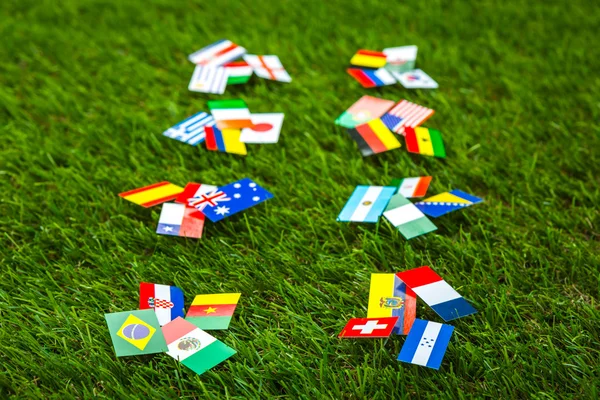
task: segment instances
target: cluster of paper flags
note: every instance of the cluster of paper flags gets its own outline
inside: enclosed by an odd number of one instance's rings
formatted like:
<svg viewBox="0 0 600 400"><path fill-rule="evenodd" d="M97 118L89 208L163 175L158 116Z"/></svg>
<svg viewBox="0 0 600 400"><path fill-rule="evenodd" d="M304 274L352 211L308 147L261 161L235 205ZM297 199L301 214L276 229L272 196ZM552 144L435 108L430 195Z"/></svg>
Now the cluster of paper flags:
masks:
<svg viewBox="0 0 600 400"><path fill-rule="evenodd" d="M248 55L246 49L228 40L223 39L209 45L189 55L187 59L196 65L188 87L189 91L217 94L223 94L227 86L247 83L254 74L263 79L285 82L291 82L291 78L276 55Z"/></svg>
<svg viewBox="0 0 600 400"><path fill-rule="evenodd" d="M442 278L428 266L425 266L398 273L375 273L371 275L368 305L367 318L351 318L339 335L340 338L386 338L393 334L398 335L408 335L397 360L435 369L439 369L455 327L448 325L416 318L416 298L418 297L429 306L446 322L476 313L476 309L468 302Z"/></svg>
<svg viewBox="0 0 600 400"><path fill-rule="evenodd" d="M185 315L184 291L175 286L142 282L140 286L139 299L139 310L135 310L105 314L105 318L117 357L161 353L167 354L198 374L203 373L234 355L236 351L206 332L206 330L224 330L228 328L241 294L239 293L203 294L196 297Z"/></svg>
<svg viewBox="0 0 600 400"><path fill-rule="evenodd" d="M248 177L224 186L217 186L190 182L184 188L166 181L121 193L118 196L146 208L163 203L156 231L158 234L194 238L200 238L203 233L205 217L214 223L256 205L273 197L273 195Z"/></svg>
<svg viewBox="0 0 600 400"><path fill-rule="evenodd" d="M428 75L423 71L415 68L418 47L412 45L392 48L387 48L382 51L374 51L361 49L351 58L350 63L353 66L346 71L365 88L379 87L399 83L406 88L411 89L434 89L438 88L438 84Z"/></svg>
<svg viewBox="0 0 600 400"><path fill-rule="evenodd" d="M377 223L382 216L403 235L407 240L437 230L436 226L427 216L435 218L456 210L464 208L483 201L482 199L458 190L442 193L426 199L412 203L408 198L420 198L425 196L432 179L432 176L412 177L393 180L389 186L371 186L361 185L357 186L338 216L337 220L343 222Z"/></svg>

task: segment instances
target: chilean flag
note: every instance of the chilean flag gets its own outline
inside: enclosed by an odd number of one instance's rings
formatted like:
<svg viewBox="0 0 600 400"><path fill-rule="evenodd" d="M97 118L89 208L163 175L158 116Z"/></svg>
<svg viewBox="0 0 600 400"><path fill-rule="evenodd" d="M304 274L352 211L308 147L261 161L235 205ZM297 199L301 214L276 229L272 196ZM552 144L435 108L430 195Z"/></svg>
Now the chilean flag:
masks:
<svg viewBox="0 0 600 400"><path fill-rule="evenodd" d="M182 289L174 286L141 282L140 285L140 303L139 307L141 310L148 309L154 309L160 326L162 326L179 317L184 317L184 297Z"/></svg>
<svg viewBox="0 0 600 400"><path fill-rule="evenodd" d="M161 212L156 232L162 235L166 235L195 238L201 238L203 230L204 220L204 215L193 207L184 204L172 203L164 203Z"/></svg>

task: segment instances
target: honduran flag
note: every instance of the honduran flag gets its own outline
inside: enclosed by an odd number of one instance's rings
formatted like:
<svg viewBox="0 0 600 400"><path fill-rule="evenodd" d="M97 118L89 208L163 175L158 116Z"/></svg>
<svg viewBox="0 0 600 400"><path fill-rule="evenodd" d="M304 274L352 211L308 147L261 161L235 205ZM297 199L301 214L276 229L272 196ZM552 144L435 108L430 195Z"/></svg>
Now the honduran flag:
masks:
<svg viewBox="0 0 600 400"><path fill-rule="evenodd" d="M141 310L148 309L154 309L161 327L178 317L184 317L184 297L182 289L174 286L142 282L140 284L140 302L139 307Z"/></svg>
<svg viewBox="0 0 600 400"><path fill-rule="evenodd" d="M454 329L454 327L449 325L418 319L416 319L409 333L398 357L399 361L428 367L436 370L440 367Z"/></svg>
<svg viewBox="0 0 600 400"><path fill-rule="evenodd" d="M424 266L396 274L409 287L445 321L449 321L476 313L478 311L469 303L455 290L428 266Z"/></svg>
<svg viewBox="0 0 600 400"><path fill-rule="evenodd" d="M368 88L378 87L382 86L395 84L396 80L389 71L383 68L375 70L366 69L358 68L349 68L347 70L348 74L358 81L363 87Z"/></svg>

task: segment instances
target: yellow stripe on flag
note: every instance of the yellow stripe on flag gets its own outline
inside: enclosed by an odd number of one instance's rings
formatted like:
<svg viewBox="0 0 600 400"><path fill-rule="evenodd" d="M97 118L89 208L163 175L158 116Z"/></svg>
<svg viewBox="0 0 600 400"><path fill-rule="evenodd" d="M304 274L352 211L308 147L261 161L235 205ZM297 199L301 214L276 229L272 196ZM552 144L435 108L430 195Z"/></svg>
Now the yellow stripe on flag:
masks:
<svg viewBox="0 0 600 400"><path fill-rule="evenodd" d="M359 54L355 54L349 62L353 65L362 66L374 68L379 68L385 66L386 62L386 59L382 57L378 57L369 55Z"/></svg>
<svg viewBox="0 0 600 400"><path fill-rule="evenodd" d="M430 136L429 131L427 128L420 127L416 127L415 130L416 138L418 143L419 149L419 153L423 155L433 156L434 154L433 147Z"/></svg>
<svg viewBox="0 0 600 400"><path fill-rule="evenodd" d="M401 147L401 144L395 136L385 125L381 119L375 119L368 123L372 130L375 134L381 141L388 150L399 148Z"/></svg>
<svg viewBox="0 0 600 400"><path fill-rule="evenodd" d="M210 305L229 304L237 304L239 300L241 293L225 293L223 294L213 294L197 295L192 302L192 306Z"/></svg>
<svg viewBox="0 0 600 400"><path fill-rule="evenodd" d="M127 200L139 205L163 198L181 193L184 189L176 185L169 183L169 184L155 188L123 197Z"/></svg>
<svg viewBox="0 0 600 400"><path fill-rule="evenodd" d="M241 131L240 129L223 129L222 132L223 141L225 146L226 152L235 154L246 155L247 151L246 147L244 143L240 141Z"/></svg>
<svg viewBox="0 0 600 400"><path fill-rule="evenodd" d="M432 202L451 203L472 204L472 202L454 195L448 192L446 192L431 197L424 200L423 201L428 203Z"/></svg>
<svg viewBox="0 0 600 400"><path fill-rule="evenodd" d="M367 316L367 318L392 317L392 308L385 308L381 307L381 298L392 297L394 293L394 283L395 274L385 274L373 273L371 276Z"/></svg>

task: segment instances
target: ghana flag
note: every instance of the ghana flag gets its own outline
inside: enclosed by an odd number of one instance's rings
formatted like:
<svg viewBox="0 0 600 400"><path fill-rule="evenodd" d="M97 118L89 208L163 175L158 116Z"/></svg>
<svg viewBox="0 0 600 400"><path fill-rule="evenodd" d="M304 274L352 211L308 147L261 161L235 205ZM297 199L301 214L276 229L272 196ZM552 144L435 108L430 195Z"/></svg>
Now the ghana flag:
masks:
<svg viewBox="0 0 600 400"><path fill-rule="evenodd" d="M405 127L405 137L407 149L409 152L429 156L433 156L441 158L445 158L446 156L445 148L443 143L441 134L438 130L420 127L410 128L412 127Z"/></svg>
<svg viewBox="0 0 600 400"><path fill-rule="evenodd" d="M213 294L197 295L191 305L185 318L199 328L207 330L212 330L227 329L229 325L234 312L240 297L241 293L226 293L222 294Z"/></svg>
<svg viewBox="0 0 600 400"><path fill-rule="evenodd" d="M401 147L400 143L395 136L385 125L380 119L375 119L364 124L348 129L348 133L353 140L356 141L361 152L364 157L383 152Z"/></svg>

